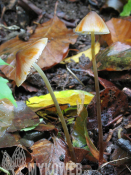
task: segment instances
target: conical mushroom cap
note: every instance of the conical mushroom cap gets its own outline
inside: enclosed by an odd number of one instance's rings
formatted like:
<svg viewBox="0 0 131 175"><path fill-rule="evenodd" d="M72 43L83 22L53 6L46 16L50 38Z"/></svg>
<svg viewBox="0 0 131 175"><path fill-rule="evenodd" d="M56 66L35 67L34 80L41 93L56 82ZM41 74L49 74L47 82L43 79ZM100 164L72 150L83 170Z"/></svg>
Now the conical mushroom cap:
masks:
<svg viewBox="0 0 131 175"><path fill-rule="evenodd" d="M75 32L81 34L91 34L91 32L94 32L94 34L106 34L110 33L105 23L102 19L96 12L92 11L88 13L80 22L75 29Z"/></svg>
<svg viewBox="0 0 131 175"><path fill-rule="evenodd" d="M32 66L34 62L37 62L44 49L47 44L48 39L47 38L43 38L39 40L38 40L34 43L32 44L27 48L18 52L16 55L16 73L15 77L16 85L19 86L24 82L26 78L29 73Z"/></svg>

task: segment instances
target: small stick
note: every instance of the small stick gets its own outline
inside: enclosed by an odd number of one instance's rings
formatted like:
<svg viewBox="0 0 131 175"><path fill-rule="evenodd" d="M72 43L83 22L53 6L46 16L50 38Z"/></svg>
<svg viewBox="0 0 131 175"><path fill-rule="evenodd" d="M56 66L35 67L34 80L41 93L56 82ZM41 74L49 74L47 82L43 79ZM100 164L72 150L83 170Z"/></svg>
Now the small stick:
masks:
<svg viewBox="0 0 131 175"><path fill-rule="evenodd" d="M81 85L85 87L85 86L75 74L67 67L67 64L66 66L67 70L76 78Z"/></svg>

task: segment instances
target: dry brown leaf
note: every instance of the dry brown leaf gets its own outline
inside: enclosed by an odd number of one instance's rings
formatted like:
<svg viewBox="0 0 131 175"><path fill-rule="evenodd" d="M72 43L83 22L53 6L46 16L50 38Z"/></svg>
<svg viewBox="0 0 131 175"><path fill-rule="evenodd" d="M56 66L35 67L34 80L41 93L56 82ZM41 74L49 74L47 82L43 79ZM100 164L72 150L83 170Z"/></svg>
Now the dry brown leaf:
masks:
<svg viewBox="0 0 131 175"><path fill-rule="evenodd" d="M49 123L50 124L40 124L33 130L42 131L50 131L55 129L55 125L53 125ZM56 132L59 132L57 130L56 128Z"/></svg>
<svg viewBox="0 0 131 175"><path fill-rule="evenodd" d="M39 89L35 87L34 87L27 82L24 82L22 85L25 89L26 90L30 92L38 92Z"/></svg>
<svg viewBox="0 0 131 175"><path fill-rule="evenodd" d="M46 37L50 40L49 41L47 45L39 59L38 64L41 68L46 69L51 67L55 65L65 58L67 56L69 47L69 43L74 44L78 36L73 33L73 30L68 30L63 22L56 16L54 16L54 18L45 23L41 24L36 30L34 34L31 36L29 41L27 42L25 42L21 40L17 37L13 39L6 42L7 43L2 44L0 50L0 54L3 60L9 63L15 67L15 62L16 64L15 58L16 54L18 51L28 47L31 44L37 40L41 38ZM7 66L2 66L1 71L10 79L15 80L15 68L14 68Z"/></svg>
<svg viewBox="0 0 131 175"><path fill-rule="evenodd" d="M101 91L100 95L101 103L101 113L102 125L105 126L111 121L119 115L125 113L127 111L128 107L128 101L127 97L122 91L115 87L109 87L111 88L107 88L102 91ZM96 101L95 97L94 97L91 102L88 106L88 115L90 116L89 121L87 124L87 126L88 130L97 127L96 108Z"/></svg>
<svg viewBox="0 0 131 175"><path fill-rule="evenodd" d="M14 109L14 107L8 100L4 99L1 100L0 109L0 138L6 132L13 132L21 130L21 129L36 125L37 124L39 124L39 118L31 109L26 106L24 102L21 101L17 102L17 108ZM7 143L7 140L6 141Z"/></svg>
<svg viewBox="0 0 131 175"><path fill-rule="evenodd" d="M110 31L110 34L104 35L101 37L108 43L106 44L110 45L115 42L119 41L123 43L126 43L131 45L131 43L126 41L129 39L131 39L131 31L130 33L131 27L131 22L129 20L121 19L113 18L107 22L106 23L106 24Z"/></svg>
<svg viewBox="0 0 131 175"><path fill-rule="evenodd" d="M64 159L65 157L66 152L67 154L67 149L66 145L62 140L55 137L53 138L54 144L49 141L45 139L42 139L36 142L35 143L31 148L33 152L31 153L35 160L38 167L40 168L40 165L43 163L45 163L45 166L41 167L41 174L45 175L45 171L50 170L51 172L53 171L52 168L53 163L56 163L59 167L60 170L61 166L60 166L62 162L60 160L60 156L62 155ZM48 169L46 166L46 165L51 168Z"/></svg>

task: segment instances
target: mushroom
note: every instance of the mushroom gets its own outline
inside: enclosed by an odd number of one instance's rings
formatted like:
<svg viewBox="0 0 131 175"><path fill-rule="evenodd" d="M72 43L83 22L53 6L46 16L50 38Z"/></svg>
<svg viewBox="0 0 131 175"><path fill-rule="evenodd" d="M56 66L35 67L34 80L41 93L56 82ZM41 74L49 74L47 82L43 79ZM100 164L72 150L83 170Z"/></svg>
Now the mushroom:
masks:
<svg viewBox="0 0 131 175"><path fill-rule="evenodd" d="M75 156L72 144L71 143L70 137L68 131L63 115L57 100L52 89L50 84L46 76L39 66L36 63L42 53L44 49L47 44L48 39L47 38L43 38L36 41L36 42L32 44L27 48L18 52L17 51L16 58L16 72L15 77L16 85L19 87L25 80L30 71L31 67L33 66L41 76L44 81L49 92L51 96L56 108L62 124L64 131L65 135L68 145L71 156L73 161L75 162Z"/></svg>
<svg viewBox="0 0 131 175"><path fill-rule="evenodd" d="M106 25L102 19L96 12L92 11L91 11L83 18L75 29L75 32L79 34L85 34L83 35L91 34L91 45L92 59L94 74L95 86L96 94L97 112L98 127L99 133L99 164L102 164L103 160L103 133L102 129L101 114L101 108L100 95L99 88L98 75L96 63L95 54L95 34L106 34L110 33Z"/></svg>

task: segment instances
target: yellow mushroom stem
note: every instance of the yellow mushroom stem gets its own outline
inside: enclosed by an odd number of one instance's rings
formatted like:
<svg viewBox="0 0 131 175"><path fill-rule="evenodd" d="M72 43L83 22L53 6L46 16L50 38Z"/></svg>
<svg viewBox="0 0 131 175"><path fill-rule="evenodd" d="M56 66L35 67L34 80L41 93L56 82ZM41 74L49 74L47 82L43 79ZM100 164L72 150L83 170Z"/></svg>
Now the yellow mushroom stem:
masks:
<svg viewBox="0 0 131 175"><path fill-rule="evenodd" d="M94 32L91 32L91 45L92 59L94 74L95 86L96 94L96 98L97 114L98 127L99 135L99 164L102 164L103 162L103 132L102 128L101 115L101 106L100 97L99 86L98 75L96 62L95 55L95 37Z"/></svg>
<svg viewBox="0 0 131 175"><path fill-rule="evenodd" d="M36 63L33 63L33 66L37 71L40 75L44 81L47 88L51 96L57 110L58 114L60 118L60 120L62 124L62 125L65 135L69 149L71 156L73 162L76 162L75 154L74 151L71 141L67 126L65 122L65 120L61 110L58 102L55 96L51 86L45 74L41 69Z"/></svg>

